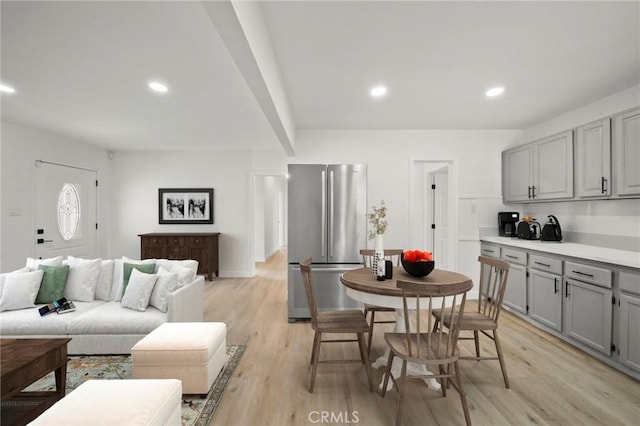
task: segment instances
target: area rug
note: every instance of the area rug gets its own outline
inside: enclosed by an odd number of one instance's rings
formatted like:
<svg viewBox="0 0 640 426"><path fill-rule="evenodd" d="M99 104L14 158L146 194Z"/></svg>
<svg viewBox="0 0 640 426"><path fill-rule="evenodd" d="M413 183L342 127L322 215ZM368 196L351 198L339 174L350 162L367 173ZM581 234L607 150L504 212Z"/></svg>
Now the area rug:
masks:
<svg viewBox="0 0 640 426"><path fill-rule="evenodd" d="M205 398L197 395L183 395L182 408L182 426L209 426L214 414L222 399L223 394L229 381L240 361L245 349L245 345L227 345L227 359L225 364ZM132 378L132 364L130 355L107 355L103 356L70 356L67 366L67 373L66 394L70 393L85 381L91 379L115 380ZM53 372L28 387L25 391L36 391L55 390L55 381Z"/></svg>

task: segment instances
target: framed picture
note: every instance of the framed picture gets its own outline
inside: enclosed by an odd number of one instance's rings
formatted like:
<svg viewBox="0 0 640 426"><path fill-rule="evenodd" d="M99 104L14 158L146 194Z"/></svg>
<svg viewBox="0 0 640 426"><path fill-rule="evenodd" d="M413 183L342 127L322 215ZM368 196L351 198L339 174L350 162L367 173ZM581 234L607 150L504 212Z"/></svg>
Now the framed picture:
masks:
<svg viewBox="0 0 640 426"><path fill-rule="evenodd" d="M159 204L159 224L213 224L213 188L177 189L160 188L158 196Z"/></svg>

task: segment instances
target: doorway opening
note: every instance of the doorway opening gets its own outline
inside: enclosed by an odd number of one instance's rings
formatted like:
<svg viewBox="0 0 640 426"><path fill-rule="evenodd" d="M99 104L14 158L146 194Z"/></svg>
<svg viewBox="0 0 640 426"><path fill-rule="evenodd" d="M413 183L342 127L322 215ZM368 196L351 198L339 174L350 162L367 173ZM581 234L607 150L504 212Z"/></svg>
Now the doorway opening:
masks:
<svg viewBox="0 0 640 426"><path fill-rule="evenodd" d="M457 189L455 164L453 160L414 160L411 165L410 222L410 239L412 247L422 248L432 252L438 268L443 269L455 269L457 265L456 247L457 237L456 233L457 225Z"/></svg>
<svg viewBox="0 0 640 426"><path fill-rule="evenodd" d="M253 253L254 263L259 262L264 262L270 257L281 249L285 244L285 201L286 181L284 176L276 175L255 175L253 185Z"/></svg>

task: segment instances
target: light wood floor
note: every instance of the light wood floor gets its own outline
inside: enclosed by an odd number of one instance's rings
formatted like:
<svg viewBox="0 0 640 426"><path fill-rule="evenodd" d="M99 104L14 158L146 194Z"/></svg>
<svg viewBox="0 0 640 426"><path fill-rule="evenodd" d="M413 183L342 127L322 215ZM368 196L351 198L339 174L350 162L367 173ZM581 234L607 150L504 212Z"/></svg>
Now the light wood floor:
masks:
<svg viewBox="0 0 640 426"><path fill-rule="evenodd" d="M212 424L219 426L360 424L365 425L393 425L397 393L391 390L383 400L380 393L369 393L364 368L358 364L319 365L314 394L308 393L310 352L313 336L309 323L301 322L290 324L287 318L286 252L279 252L266 262L259 264L256 277L249 279L218 279L205 283L205 321L224 321L228 328L227 343L247 345L244 356L228 386ZM640 425L640 383L554 337L536 329L509 313L503 311L500 322L500 333L512 389L505 388L497 361L460 361L473 424L479 425ZM452 387L445 398L427 388L422 381L413 380L408 383L403 418L404 425L450 425L464 423L459 396ZM358 358L357 344L323 345L321 356ZM384 353L383 331L391 325L375 326L372 359ZM461 351L470 353L473 341L460 342ZM382 375L381 370L373 370L374 380L378 384ZM491 342L486 338L483 342L487 352L493 352Z"/></svg>

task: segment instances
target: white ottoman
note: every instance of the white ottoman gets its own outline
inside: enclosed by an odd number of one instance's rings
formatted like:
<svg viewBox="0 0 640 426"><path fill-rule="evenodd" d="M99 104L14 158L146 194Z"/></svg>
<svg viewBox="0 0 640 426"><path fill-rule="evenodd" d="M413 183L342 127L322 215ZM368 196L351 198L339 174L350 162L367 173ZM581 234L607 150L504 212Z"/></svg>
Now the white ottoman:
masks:
<svg viewBox="0 0 640 426"><path fill-rule="evenodd" d="M83 426L90 425L95 426L132 425L181 425L181 408L182 388L179 380L171 379L167 380L88 380L63 398L58 401L28 425L48 425L52 426L69 425Z"/></svg>
<svg viewBox="0 0 640 426"><path fill-rule="evenodd" d="M159 379L174 378L182 381L182 391L186 394L207 394L218 374L226 362L226 324L216 322L170 322L162 324L133 346L132 351L133 375L134 379Z"/></svg>

